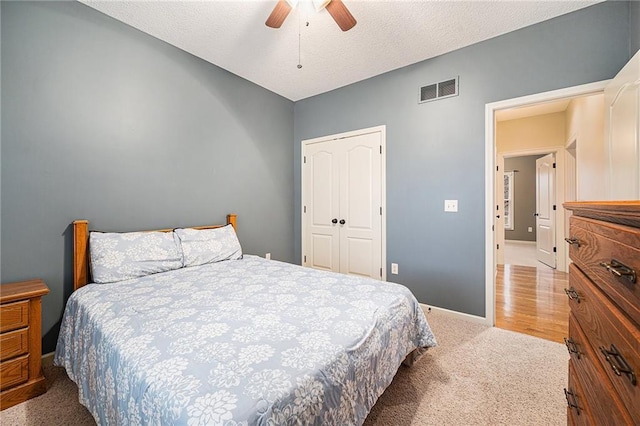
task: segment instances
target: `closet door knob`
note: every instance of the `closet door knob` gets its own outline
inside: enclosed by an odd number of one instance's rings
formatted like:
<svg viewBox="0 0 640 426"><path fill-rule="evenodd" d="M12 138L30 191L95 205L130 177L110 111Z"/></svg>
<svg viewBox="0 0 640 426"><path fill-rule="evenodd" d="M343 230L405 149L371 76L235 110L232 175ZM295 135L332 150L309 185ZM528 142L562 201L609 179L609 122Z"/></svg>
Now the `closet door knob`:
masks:
<svg viewBox="0 0 640 426"><path fill-rule="evenodd" d="M335 217L331 222L334 224L336 224L338 221Z"/></svg>
<svg viewBox="0 0 640 426"><path fill-rule="evenodd" d="M343 225L347 222L343 219L341 219L339 223L342 225Z"/></svg>

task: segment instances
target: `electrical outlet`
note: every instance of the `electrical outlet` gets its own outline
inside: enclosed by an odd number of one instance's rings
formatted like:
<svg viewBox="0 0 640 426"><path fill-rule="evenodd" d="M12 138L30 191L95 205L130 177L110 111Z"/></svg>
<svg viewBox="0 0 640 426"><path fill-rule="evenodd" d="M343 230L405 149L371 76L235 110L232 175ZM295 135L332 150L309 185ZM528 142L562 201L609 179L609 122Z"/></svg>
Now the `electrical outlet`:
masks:
<svg viewBox="0 0 640 426"><path fill-rule="evenodd" d="M391 273L394 274L398 274L398 264L396 263L392 263L391 266Z"/></svg>
<svg viewBox="0 0 640 426"><path fill-rule="evenodd" d="M533 228L532 227L528 227L528 232L531 233L533 232Z"/></svg>
<svg viewBox="0 0 640 426"><path fill-rule="evenodd" d="M265 255L265 259L271 259L271 253L266 253Z"/></svg>
<svg viewBox="0 0 640 426"><path fill-rule="evenodd" d="M447 212L457 212L458 210L458 200L445 200L444 205L444 211Z"/></svg>

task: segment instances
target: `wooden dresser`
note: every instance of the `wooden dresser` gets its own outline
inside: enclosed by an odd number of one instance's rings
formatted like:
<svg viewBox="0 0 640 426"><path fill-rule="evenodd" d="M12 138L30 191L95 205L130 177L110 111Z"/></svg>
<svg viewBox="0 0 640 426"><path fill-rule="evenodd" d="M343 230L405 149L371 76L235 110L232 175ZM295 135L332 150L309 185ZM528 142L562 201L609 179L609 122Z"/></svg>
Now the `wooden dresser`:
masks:
<svg viewBox="0 0 640 426"><path fill-rule="evenodd" d="M570 222L569 252L572 263L569 269L569 288L565 289L570 303L569 336L565 341L570 354L568 387L564 390L568 406L568 425L640 425L640 275L640 201L627 202L573 202L564 204L565 208L573 212Z"/></svg>
<svg viewBox="0 0 640 426"><path fill-rule="evenodd" d="M43 281L38 279L29 281L10 283L0 285L0 409L4 409L22 402L46 392L45 381L41 366L41 298L50 291Z"/></svg>

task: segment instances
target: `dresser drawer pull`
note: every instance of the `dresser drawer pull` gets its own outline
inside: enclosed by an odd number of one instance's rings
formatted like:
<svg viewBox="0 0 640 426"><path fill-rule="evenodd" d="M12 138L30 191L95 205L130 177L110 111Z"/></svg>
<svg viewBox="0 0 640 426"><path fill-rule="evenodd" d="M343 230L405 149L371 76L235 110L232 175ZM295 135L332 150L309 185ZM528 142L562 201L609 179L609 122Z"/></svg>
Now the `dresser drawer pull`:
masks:
<svg viewBox="0 0 640 426"><path fill-rule="evenodd" d="M601 261L600 265L608 270L613 274L618 277L624 278L632 283L636 283L637 276L635 270L627 266L615 259L612 259L610 263L602 262Z"/></svg>
<svg viewBox="0 0 640 426"><path fill-rule="evenodd" d="M577 359L580 359L580 352L576 343L571 339L564 338L564 341L570 356L575 353Z"/></svg>
<svg viewBox="0 0 640 426"><path fill-rule="evenodd" d="M576 300L579 304L580 302L580 297L577 292L573 287L571 287L568 289L565 288L564 291L570 300Z"/></svg>
<svg viewBox="0 0 640 426"><path fill-rule="evenodd" d="M580 246L580 240L576 238L572 237L573 238L564 238L565 241L571 245L575 245L578 249Z"/></svg>
<svg viewBox="0 0 640 426"><path fill-rule="evenodd" d="M569 408L573 409L575 408L577 416L578 415L580 415L580 409L577 403L577 397L574 392L565 388L564 389L565 397Z"/></svg>
<svg viewBox="0 0 640 426"><path fill-rule="evenodd" d="M615 345L611 344L610 350L607 350L603 345L599 348L602 353L616 375L620 376L624 373L631 382L631 384L635 386L637 382L635 373L632 369L628 364L624 358L619 352Z"/></svg>

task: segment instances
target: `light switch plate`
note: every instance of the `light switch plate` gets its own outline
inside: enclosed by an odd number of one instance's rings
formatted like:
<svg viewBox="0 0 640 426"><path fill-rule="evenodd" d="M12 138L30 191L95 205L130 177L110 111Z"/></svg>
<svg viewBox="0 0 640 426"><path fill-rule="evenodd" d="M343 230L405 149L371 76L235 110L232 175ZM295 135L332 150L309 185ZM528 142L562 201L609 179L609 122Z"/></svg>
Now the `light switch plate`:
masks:
<svg viewBox="0 0 640 426"><path fill-rule="evenodd" d="M396 263L392 263L391 266L391 273L394 274L398 274L398 264Z"/></svg>
<svg viewBox="0 0 640 426"><path fill-rule="evenodd" d="M445 200L444 205L444 211L447 212L457 212L458 210L458 200Z"/></svg>

